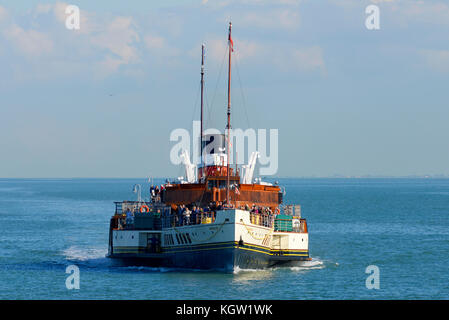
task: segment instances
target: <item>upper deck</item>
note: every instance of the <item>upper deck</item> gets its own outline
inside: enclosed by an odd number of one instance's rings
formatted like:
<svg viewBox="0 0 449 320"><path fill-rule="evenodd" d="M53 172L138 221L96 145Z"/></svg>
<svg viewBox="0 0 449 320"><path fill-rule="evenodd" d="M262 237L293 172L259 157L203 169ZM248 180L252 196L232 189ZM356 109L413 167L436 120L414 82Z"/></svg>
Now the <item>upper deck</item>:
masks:
<svg viewBox="0 0 449 320"><path fill-rule="evenodd" d="M111 229L118 230L162 230L167 228L180 227L195 225L215 224L218 210L234 209L232 208L217 207L206 210L194 208L191 210L186 207L179 207L175 209L162 203L143 202L133 201L125 201L121 202L115 202L116 209L111 221ZM273 212L268 208L254 208L249 211L249 224L255 226L260 226L271 229L275 232L307 233L307 227L306 220L300 217L300 210L294 210L300 206L285 206L282 212Z"/></svg>
<svg viewBox="0 0 449 320"><path fill-rule="evenodd" d="M169 205L185 205L193 203L200 205L207 205L213 202L226 202L226 194L227 176L208 176L204 183L183 183L170 185L165 187L161 195L161 201ZM283 200L283 195L279 186L256 184L243 184L239 182L239 176L230 176L230 180L229 201L236 207L257 205L264 207L269 207L273 210L281 204Z"/></svg>

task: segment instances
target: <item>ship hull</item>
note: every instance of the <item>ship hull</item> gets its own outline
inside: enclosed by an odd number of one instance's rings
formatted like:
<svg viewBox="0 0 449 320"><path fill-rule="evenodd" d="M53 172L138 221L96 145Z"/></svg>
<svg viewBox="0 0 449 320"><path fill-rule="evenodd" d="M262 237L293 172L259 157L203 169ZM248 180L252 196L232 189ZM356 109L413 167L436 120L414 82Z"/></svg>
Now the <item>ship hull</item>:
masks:
<svg viewBox="0 0 449 320"><path fill-rule="evenodd" d="M171 268L207 270L226 271L233 271L237 269L261 269L282 266L295 266L300 265L302 261L309 260L308 254L302 254L301 256L284 258L278 257L274 257L269 254L237 247L227 247L220 248L218 247L210 250L203 249L172 253L161 253L156 255L138 254L116 254L108 256L116 260L120 265L135 266L141 266Z"/></svg>
<svg viewBox="0 0 449 320"><path fill-rule="evenodd" d="M131 265L173 268L230 271L238 269L260 269L281 266L293 266L309 259L308 246L308 233L277 233L271 228L255 225L251 223L248 212L240 210L226 210L218 213L215 223L171 228L164 228L160 231L148 230L113 230L110 239L111 243L108 256L123 265ZM148 247L144 246L153 237L161 238L161 248Z"/></svg>

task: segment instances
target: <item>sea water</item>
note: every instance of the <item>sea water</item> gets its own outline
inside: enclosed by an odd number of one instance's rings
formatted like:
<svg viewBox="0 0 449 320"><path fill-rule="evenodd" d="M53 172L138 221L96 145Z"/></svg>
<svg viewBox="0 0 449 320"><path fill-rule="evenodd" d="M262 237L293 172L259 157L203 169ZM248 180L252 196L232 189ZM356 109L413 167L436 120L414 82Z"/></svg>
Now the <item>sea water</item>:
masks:
<svg viewBox="0 0 449 320"><path fill-rule="evenodd" d="M278 179L280 184L286 187L285 203L301 204L302 214L308 221L311 260L300 267L259 270L237 270L227 273L209 271L117 266L105 256L107 252L109 219L115 210L113 201L135 200L137 195L132 192L133 184L142 184L142 196L148 198L149 185L146 179L0 179L0 299L449 299L449 179L367 179ZM68 289L66 267L76 265L79 269L80 289ZM369 286L371 273L366 273L368 266L377 266L378 289Z"/></svg>

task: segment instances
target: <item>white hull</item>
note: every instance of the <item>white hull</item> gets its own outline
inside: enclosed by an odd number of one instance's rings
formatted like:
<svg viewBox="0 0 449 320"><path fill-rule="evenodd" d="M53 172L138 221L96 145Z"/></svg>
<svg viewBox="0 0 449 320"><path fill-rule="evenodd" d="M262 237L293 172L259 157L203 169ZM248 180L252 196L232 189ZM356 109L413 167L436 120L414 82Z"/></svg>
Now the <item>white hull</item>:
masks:
<svg viewBox="0 0 449 320"><path fill-rule="evenodd" d="M191 225L163 228L159 231L153 230L112 230L110 242L109 256L113 258L120 258L136 263L174 267L183 267L203 269L227 268L261 268L281 264L291 264L308 259L308 233L290 232L276 232L273 227L266 227L251 223L249 211L236 209L218 211L214 223ZM155 238L160 239L160 243L155 245Z"/></svg>

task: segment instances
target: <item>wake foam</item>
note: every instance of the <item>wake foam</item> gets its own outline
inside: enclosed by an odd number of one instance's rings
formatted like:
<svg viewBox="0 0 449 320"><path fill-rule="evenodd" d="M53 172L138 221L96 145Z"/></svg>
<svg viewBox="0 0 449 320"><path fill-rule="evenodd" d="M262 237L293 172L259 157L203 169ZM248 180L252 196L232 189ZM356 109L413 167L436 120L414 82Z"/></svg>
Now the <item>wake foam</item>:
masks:
<svg viewBox="0 0 449 320"><path fill-rule="evenodd" d="M286 267L280 266L276 266L271 268L259 269L245 269L238 267L238 266L234 268L233 274L237 274L249 272L259 272L259 273L263 272L279 270L283 270L300 271L306 270L321 269L325 268L325 265L323 261L317 258L312 258L312 260L310 261L302 261L296 266L290 266Z"/></svg>
<svg viewBox="0 0 449 320"><path fill-rule="evenodd" d="M323 261L317 258L312 258L312 260L310 261L304 261L300 262L298 266L289 267L290 270L295 271L311 270L316 269L321 269L325 268L325 265Z"/></svg>
<svg viewBox="0 0 449 320"><path fill-rule="evenodd" d="M233 274L236 274L248 272L261 272L269 270L270 269L251 269L241 268L238 266L236 266L233 271Z"/></svg>
<svg viewBox="0 0 449 320"><path fill-rule="evenodd" d="M67 260L76 261L86 261L94 259L105 258L105 257L107 253L107 248L81 248L76 246L72 246L67 249L63 251L63 255L65 256Z"/></svg>
<svg viewBox="0 0 449 320"><path fill-rule="evenodd" d="M111 261L106 256L107 252L107 248L85 248L74 246L72 246L62 252L63 257L64 256L67 263L74 264L81 267L92 269L109 269L114 266Z"/></svg>

